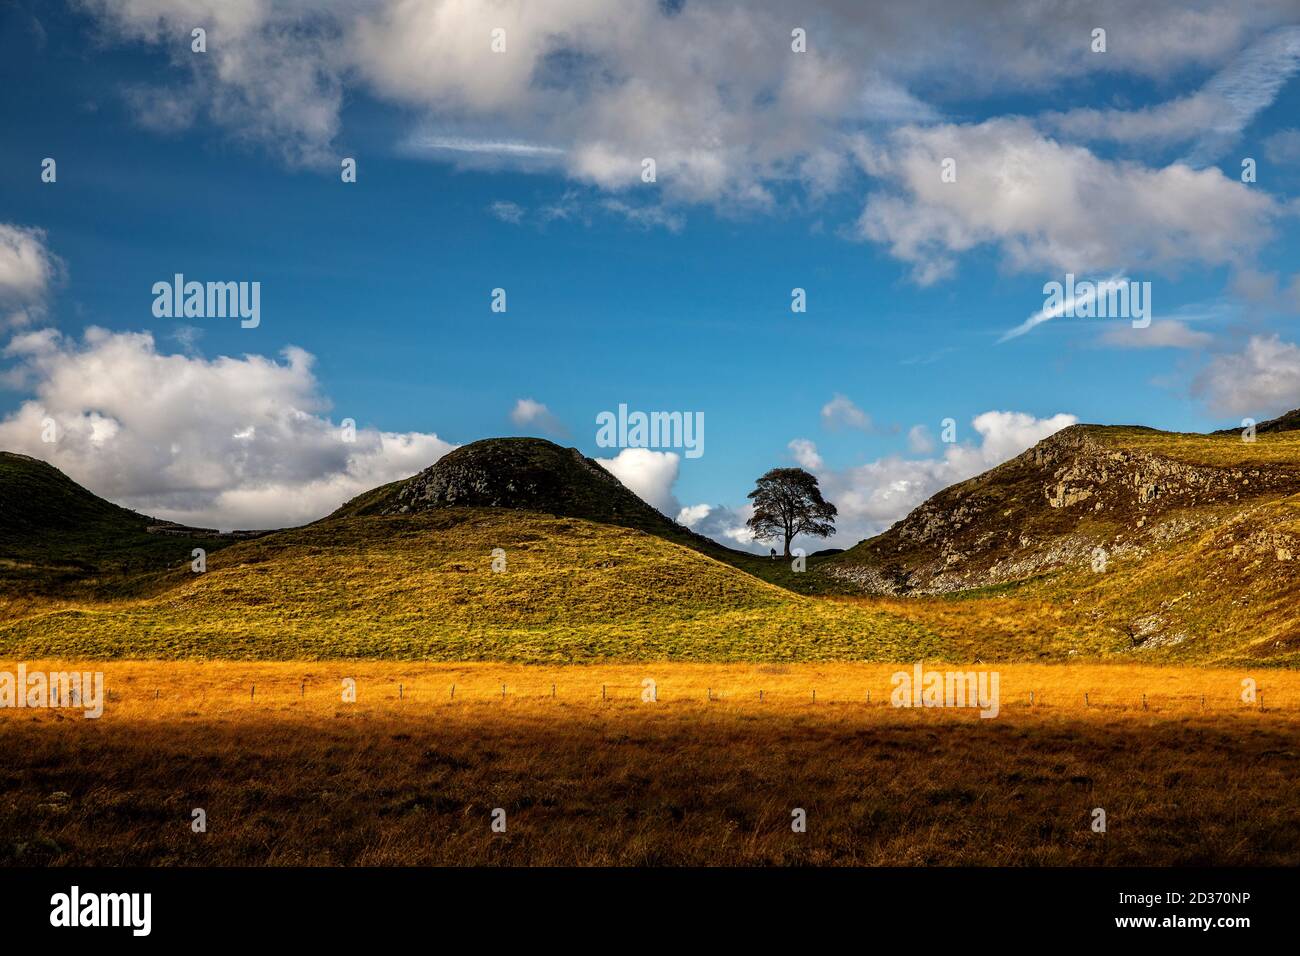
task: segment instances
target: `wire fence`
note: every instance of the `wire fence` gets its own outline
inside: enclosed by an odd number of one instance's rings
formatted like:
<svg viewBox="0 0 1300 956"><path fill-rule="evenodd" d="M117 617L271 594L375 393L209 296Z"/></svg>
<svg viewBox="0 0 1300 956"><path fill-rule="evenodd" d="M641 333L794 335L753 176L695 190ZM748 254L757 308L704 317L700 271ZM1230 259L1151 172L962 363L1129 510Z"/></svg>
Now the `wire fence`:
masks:
<svg viewBox="0 0 1300 956"><path fill-rule="evenodd" d="M981 699L974 695L957 702L932 702L915 695L901 701L893 688L886 686L855 689L837 685L804 688L694 684L541 682L537 683L433 682L365 681L342 676L335 680L266 680L237 685L207 686L197 692L185 687L118 686L106 688L106 703L178 703L206 701L268 706L331 700L341 706L412 706L525 702L529 703L639 705L710 704L755 707L797 704L892 709L981 709ZM1072 691L1021 689L984 698L984 705L995 704L998 711L1075 710L1158 713L1300 712L1300 694L1290 688L1273 691L1266 686L1255 687L1252 694L1225 691L1221 685L1203 692L1119 691L1103 688Z"/></svg>

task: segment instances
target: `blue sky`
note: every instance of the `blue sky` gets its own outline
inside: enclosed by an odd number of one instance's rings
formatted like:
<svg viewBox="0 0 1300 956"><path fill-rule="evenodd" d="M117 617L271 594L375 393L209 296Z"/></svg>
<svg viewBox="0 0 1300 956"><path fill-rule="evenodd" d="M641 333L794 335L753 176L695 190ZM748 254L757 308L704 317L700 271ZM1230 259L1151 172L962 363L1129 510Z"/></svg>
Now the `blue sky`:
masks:
<svg viewBox="0 0 1300 956"><path fill-rule="evenodd" d="M1073 420L1204 431L1300 406L1293 326L1300 303L1296 210L1300 176L1300 18L1284 5L1160 4L1135 14L1120 4L1023 23L1014 4L920 4L883 30L844 5L622 4L576 1L542 13L517 4L317 5L101 3L15 5L0 14L3 140L0 144L1 306L0 446L49 459L95 490L147 512L224 527L292 523L321 514L364 486L414 472L451 446L494 435L542 434L605 460L646 499L732 544L743 544L744 496L764 469L799 462L815 470L843 513L841 547L886 526L944 484L983 470ZM1153 328L1136 330L1127 319L1051 319L1021 337L998 341L1044 305L1043 285L1069 272L1088 278L1120 274L1152 284ZM595 446L595 415L619 407L704 413L705 455L625 455ZM180 272L190 279L261 282L261 322L155 318L151 285ZM331 428L352 417L364 439L353 449L331 446ZM790 51L790 25L807 24L808 52ZM640 157L657 156L658 182L640 182ZM957 421L959 448L938 441L943 418ZM513 46L489 50L491 25L504 24ZM544 404L546 412L511 420L521 398ZM207 52L191 52L190 28L207 24ZM358 182L340 182L340 158L357 158ZM61 440L42 443L38 422L58 420ZM957 183L940 182L939 159L956 159ZM1240 182L1243 157L1256 159L1258 182ZM1107 51L1090 50L1095 25L1107 27ZM43 158L57 159L57 182L41 182ZM806 289L807 312L790 312L793 288ZM509 296L505 315L488 308L496 287ZM978 14L984 34L957 29Z"/></svg>

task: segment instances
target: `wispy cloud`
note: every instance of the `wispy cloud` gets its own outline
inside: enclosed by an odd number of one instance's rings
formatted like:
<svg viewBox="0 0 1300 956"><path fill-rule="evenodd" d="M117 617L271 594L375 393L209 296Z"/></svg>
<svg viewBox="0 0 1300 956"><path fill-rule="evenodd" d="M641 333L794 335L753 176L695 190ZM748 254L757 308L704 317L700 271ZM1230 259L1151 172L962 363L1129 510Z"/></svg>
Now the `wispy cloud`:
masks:
<svg viewBox="0 0 1300 956"><path fill-rule="evenodd" d="M1118 274L1100 282L1089 282L1082 292L1078 292L1071 298L1052 305L1050 301L1044 307L1034 313L1018 326L1004 333L998 340L999 344L1026 334L1034 328L1044 323L1060 317L1068 312L1076 315L1081 305L1095 301L1098 285L1127 282L1127 278Z"/></svg>
<svg viewBox="0 0 1300 956"><path fill-rule="evenodd" d="M497 156L513 158L539 158L564 156L565 152L562 148L532 142L451 137L426 134L416 134L406 139L406 149L411 152L445 152Z"/></svg>
<svg viewBox="0 0 1300 956"><path fill-rule="evenodd" d="M525 214L525 208L513 202L498 200L490 204L489 211L493 216L501 221L516 225L521 223Z"/></svg>
<svg viewBox="0 0 1300 956"><path fill-rule="evenodd" d="M1230 150L1253 120L1276 100L1283 87L1300 71L1300 26L1279 28L1250 45L1199 89L1188 95L1137 110L1082 108L1046 115L1043 122L1065 137L1088 140L1103 140L1143 147L1189 143L1191 147L1179 162L1197 168L1213 164Z"/></svg>
<svg viewBox="0 0 1300 956"><path fill-rule="evenodd" d="M1215 338L1209 333L1192 329L1182 322L1174 320L1155 321L1148 328L1133 328L1129 322L1106 329L1100 338L1101 344L1112 347L1131 349L1160 348L1194 349L1207 347Z"/></svg>
<svg viewBox="0 0 1300 956"><path fill-rule="evenodd" d="M1214 125L1205 132L1185 159L1190 165L1199 166L1213 162L1235 143L1242 132L1257 115L1273 103L1282 89L1300 69L1300 27L1292 26L1275 31L1249 47L1228 67L1221 71L1206 84L1200 94L1218 105Z"/></svg>

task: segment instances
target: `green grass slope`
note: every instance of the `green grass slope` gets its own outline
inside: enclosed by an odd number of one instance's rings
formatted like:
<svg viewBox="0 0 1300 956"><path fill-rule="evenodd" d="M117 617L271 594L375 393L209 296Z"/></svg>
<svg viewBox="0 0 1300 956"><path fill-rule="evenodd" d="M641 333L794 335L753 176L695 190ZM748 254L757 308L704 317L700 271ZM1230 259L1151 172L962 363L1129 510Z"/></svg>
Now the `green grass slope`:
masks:
<svg viewBox="0 0 1300 956"><path fill-rule="evenodd" d="M160 522L101 499L47 463L24 455L0 452L0 618L8 606L37 598L136 593L168 569L188 565L193 547L201 547L211 552L231 544L232 539L204 534L156 534L146 530Z"/></svg>
<svg viewBox="0 0 1300 956"><path fill-rule="evenodd" d="M609 660L757 661L910 659L941 656L944 649L925 626L887 613L792 594L679 544L633 529L576 518L494 508L442 508L415 514L343 516L235 545L211 557L207 573L172 572L163 591L143 598L63 607L0 623L0 657L317 659L368 658L566 662ZM492 571L494 548L505 550L506 571Z"/></svg>
<svg viewBox="0 0 1300 956"><path fill-rule="evenodd" d="M529 510L636 529L697 551L776 585L802 593L836 593L844 590L831 579L793 571L789 561L775 560L728 548L673 521L640 499L595 461L583 456L578 450L535 438L497 438L480 440L455 449L417 475L370 490L342 505L331 518L423 513L449 507L482 507ZM814 567L824 559L810 558L807 566Z"/></svg>

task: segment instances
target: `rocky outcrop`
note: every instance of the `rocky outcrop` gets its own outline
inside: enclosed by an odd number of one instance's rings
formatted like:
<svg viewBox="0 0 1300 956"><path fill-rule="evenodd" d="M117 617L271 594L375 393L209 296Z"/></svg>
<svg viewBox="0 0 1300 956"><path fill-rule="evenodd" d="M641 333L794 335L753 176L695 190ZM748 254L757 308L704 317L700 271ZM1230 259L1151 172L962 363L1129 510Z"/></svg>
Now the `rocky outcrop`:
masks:
<svg viewBox="0 0 1300 956"><path fill-rule="evenodd" d="M1190 464L1163 456L1114 448L1093 439L1086 430L1072 428L1046 440L1020 457L1032 460L1037 468L1051 469L1051 478L1044 487L1044 496L1051 508L1071 508L1089 501L1092 510L1150 505L1167 506L1188 506L1207 501L1233 501L1267 492L1296 486L1295 469L1219 467Z"/></svg>
<svg viewBox="0 0 1300 956"><path fill-rule="evenodd" d="M458 447L415 476L368 492L342 506L331 518L377 515L410 515L447 508L496 508L524 510L613 524L645 531L715 555L724 554L726 550L675 522L642 500L596 461L585 457L577 450L536 438L499 438L482 440Z"/></svg>
<svg viewBox="0 0 1300 956"><path fill-rule="evenodd" d="M1065 567L1090 567L1100 563L1135 557L1185 535L1197 533L1228 516L1209 513L1202 506L1245 502L1268 494L1300 492L1300 463L1263 462L1246 466L1214 466L1135 449L1105 438L1104 428L1073 425L989 472L940 492L881 535L859 545L825 565L822 572L842 583L876 593L945 593L1016 581ZM1300 550L1278 545L1276 553L1300 554ZM1169 448L1177 448L1176 436L1170 436Z"/></svg>

